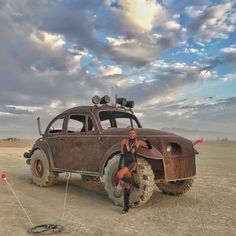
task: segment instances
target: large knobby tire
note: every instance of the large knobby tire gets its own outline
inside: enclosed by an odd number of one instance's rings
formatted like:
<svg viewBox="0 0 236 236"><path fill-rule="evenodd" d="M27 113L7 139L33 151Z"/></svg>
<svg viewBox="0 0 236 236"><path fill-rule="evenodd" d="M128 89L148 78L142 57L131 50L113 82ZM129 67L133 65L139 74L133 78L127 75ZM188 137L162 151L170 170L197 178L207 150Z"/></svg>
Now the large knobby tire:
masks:
<svg viewBox="0 0 236 236"><path fill-rule="evenodd" d="M151 197L153 193L155 187L154 174L150 164L145 160L143 159L138 158L137 164L137 168L136 173L133 173L133 177L136 182L140 184L140 189L139 189L132 187L131 189L130 202L130 206L133 207L138 207L146 203ZM119 198L115 198L114 194L115 180L115 176L117 172L120 155L118 154L108 161L107 166L106 166L104 171L104 175L102 179L102 183L104 181L105 189L107 192L110 199L117 205L123 206L123 195Z"/></svg>
<svg viewBox="0 0 236 236"><path fill-rule="evenodd" d="M194 181L194 179L192 178L188 179L175 181L165 182L161 182L157 183L157 186L164 194L175 195L175 196L183 194L189 190L192 185Z"/></svg>
<svg viewBox="0 0 236 236"><path fill-rule="evenodd" d="M52 172L50 167L49 162L43 150L38 149L36 150L35 150L31 157L31 161L30 162L33 181L36 185L42 187L46 187L53 186L57 181L58 177L58 173Z"/></svg>

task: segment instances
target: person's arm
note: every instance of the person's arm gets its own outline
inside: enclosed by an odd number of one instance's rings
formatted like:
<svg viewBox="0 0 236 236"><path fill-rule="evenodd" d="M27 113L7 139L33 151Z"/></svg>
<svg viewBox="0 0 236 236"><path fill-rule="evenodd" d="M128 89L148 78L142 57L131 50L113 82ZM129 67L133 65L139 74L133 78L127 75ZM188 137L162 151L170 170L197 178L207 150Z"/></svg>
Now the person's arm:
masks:
<svg viewBox="0 0 236 236"><path fill-rule="evenodd" d="M145 141L149 150L152 149L152 146L148 139L145 139Z"/></svg>
<svg viewBox="0 0 236 236"><path fill-rule="evenodd" d="M138 143L138 148L141 147L148 148L146 142L142 141L143 140L138 140L137 145Z"/></svg>
<svg viewBox="0 0 236 236"><path fill-rule="evenodd" d="M152 147L150 143L147 139L143 139L146 141L139 140L139 145L137 145L148 149L150 149L148 150L152 149Z"/></svg>

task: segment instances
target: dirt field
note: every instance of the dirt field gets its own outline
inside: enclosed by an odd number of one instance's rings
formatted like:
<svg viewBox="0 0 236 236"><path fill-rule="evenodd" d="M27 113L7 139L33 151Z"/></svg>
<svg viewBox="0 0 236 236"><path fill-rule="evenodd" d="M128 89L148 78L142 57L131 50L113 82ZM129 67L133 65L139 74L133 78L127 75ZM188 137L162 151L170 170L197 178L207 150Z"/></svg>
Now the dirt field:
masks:
<svg viewBox="0 0 236 236"><path fill-rule="evenodd" d="M69 185L68 200L65 215L65 220L61 221L62 217L66 178L62 175L57 185L50 188L39 188L32 183L29 166L25 164L25 160L21 155L31 146L30 142L0 142L0 172L4 172L8 175L7 180L17 193L34 224L51 223L56 223L64 225L64 232L58 235L178 235L182 236L199 235L236 235L236 142L224 142L211 142L202 144L198 146L200 154L197 158L198 175L193 186L189 192L183 196L177 197L163 195L156 189L153 197L145 206L135 209L131 209L129 213L125 215L120 214L120 207L113 205L106 195L101 184L94 182L83 182L78 175L73 175ZM25 236L30 225L4 180L0 180L0 236Z"/></svg>

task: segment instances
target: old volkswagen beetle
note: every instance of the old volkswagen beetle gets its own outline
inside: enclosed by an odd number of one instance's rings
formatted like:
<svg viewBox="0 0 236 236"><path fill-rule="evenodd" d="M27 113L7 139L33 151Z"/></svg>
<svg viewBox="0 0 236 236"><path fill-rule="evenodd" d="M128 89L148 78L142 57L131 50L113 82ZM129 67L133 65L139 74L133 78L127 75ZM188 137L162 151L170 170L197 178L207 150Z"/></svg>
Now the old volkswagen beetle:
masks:
<svg viewBox="0 0 236 236"><path fill-rule="evenodd" d="M137 138L147 138L153 146L151 150L139 148L137 153L138 165L136 172L133 177L140 185L140 189L133 188L131 195L131 204L133 207L140 206L147 202L151 197L156 185L164 194L178 195L182 194L189 190L193 182L193 178L196 174L195 155L197 152L194 148L192 142L184 138L174 134L152 129L143 128L132 110L134 103L133 101L128 101L124 98L116 98L115 104L109 105L110 98L107 95L100 99L97 95L92 98L94 105L90 106L80 106L66 110L57 116L51 121L43 134L35 143L30 151L25 153L24 155L31 167L33 182L40 187L46 187L54 185L57 181L59 174L65 172L79 173L84 180L88 178L102 180L109 197L117 204L122 204L122 195L119 199L114 197L115 175L117 171L120 154L120 143L122 139L128 136L128 131L130 127L137 128ZM39 130L41 130L40 122L38 122Z"/></svg>

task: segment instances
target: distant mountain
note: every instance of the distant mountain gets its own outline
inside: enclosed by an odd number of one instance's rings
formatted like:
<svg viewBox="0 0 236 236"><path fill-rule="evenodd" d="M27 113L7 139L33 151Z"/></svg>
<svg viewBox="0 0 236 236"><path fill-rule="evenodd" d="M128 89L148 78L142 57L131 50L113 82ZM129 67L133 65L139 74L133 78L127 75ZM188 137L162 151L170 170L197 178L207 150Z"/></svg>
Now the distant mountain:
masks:
<svg viewBox="0 0 236 236"><path fill-rule="evenodd" d="M177 134L178 135L185 137L192 140L202 138L206 140L236 140L236 133L222 132L213 131L205 130L191 130L179 128L163 128L160 130L164 131Z"/></svg>

